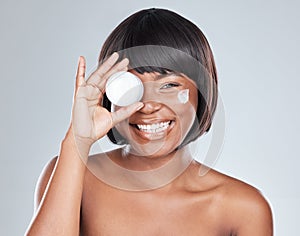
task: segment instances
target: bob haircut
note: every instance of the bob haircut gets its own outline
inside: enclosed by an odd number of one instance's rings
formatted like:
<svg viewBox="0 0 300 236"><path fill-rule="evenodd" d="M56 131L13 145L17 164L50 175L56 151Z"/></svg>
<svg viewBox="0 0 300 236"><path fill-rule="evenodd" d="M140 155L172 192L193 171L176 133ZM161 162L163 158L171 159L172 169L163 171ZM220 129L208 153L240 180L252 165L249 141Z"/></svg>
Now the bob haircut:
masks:
<svg viewBox="0 0 300 236"><path fill-rule="evenodd" d="M217 84L218 82L216 68L213 56L212 51L206 38L200 29L194 24L171 10L151 8L139 11L130 16L122 22L113 30L104 43L99 58L99 64L103 63L112 53L136 47L151 45L161 46L175 49L184 53L192 58L203 67L208 75L207 81L203 83L203 76L193 76L191 73L191 68L188 62L184 63L184 58L178 58L178 54L171 55L162 52L156 55L147 50L140 57L136 55L120 54L119 60L128 57L131 68L141 74L148 72L156 72L164 74L174 70L169 68L178 68L177 72L185 74L197 84L198 90L198 102L197 106L196 117L192 126L188 133L178 148L180 148L201 136L204 133L209 131L216 108L218 95ZM115 144L126 144L126 140L113 128L107 134L110 140ZM103 106L111 111L111 103L104 94ZM138 65L156 65L158 66L144 66L134 67L135 62ZM147 59L147 64L140 61ZM204 94L199 92L199 90L204 91ZM158 65L170 65L162 67Z"/></svg>

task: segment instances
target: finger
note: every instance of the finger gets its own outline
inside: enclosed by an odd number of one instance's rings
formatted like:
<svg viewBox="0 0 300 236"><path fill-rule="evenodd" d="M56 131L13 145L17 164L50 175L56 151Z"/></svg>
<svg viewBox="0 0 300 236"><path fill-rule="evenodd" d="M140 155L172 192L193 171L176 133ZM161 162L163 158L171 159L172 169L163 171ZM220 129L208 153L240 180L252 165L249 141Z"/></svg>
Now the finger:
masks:
<svg viewBox="0 0 300 236"><path fill-rule="evenodd" d="M89 83L98 84L101 80L105 73L111 69L117 61L119 57L118 53L115 52L94 72L92 74L90 77L87 81L87 83Z"/></svg>
<svg viewBox="0 0 300 236"><path fill-rule="evenodd" d="M116 111L111 113L112 121L112 125L114 126L118 123L126 119L136 112L141 109L144 105L142 102L138 102L129 106L120 108L120 109Z"/></svg>
<svg viewBox="0 0 300 236"><path fill-rule="evenodd" d="M103 77L104 80L108 78L113 74L120 71L124 70L127 71L128 69L129 60L128 58L124 58L124 59L111 68Z"/></svg>
<svg viewBox="0 0 300 236"><path fill-rule="evenodd" d="M79 59L77 71L76 78L76 91L78 88L79 87L85 83L85 79L86 63L85 58L82 56L80 56Z"/></svg>
<svg viewBox="0 0 300 236"><path fill-rule="evenodd" d="M124 72L128 70L129 59L128 61L127 57L120 62L118 63L107 72L99 82L97 85L101 90L104 94L105 92L105 87L106 83L110 76L116 73L117 72L124 71Z"/></svg>

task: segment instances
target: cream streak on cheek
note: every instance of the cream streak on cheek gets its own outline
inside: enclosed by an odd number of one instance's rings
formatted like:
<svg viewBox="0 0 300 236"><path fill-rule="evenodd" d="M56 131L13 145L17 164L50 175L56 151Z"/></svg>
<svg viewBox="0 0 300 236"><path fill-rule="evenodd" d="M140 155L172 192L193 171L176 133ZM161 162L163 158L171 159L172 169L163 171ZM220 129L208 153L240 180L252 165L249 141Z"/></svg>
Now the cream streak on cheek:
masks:
<svg viewBox="0 0 300 236"><path fill-rule="evenodd" d="M180 103L184 104L188 102L189 100L189 89L184 89L186 90L179 91L177 97Z"/></svg>

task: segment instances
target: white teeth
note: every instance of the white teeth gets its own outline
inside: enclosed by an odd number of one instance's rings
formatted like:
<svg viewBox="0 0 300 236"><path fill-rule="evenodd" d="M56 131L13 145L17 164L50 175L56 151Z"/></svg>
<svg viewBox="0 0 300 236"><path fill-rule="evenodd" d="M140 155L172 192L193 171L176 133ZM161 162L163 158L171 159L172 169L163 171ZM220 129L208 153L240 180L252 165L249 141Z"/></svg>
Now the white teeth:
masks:
<svg viewBox="0 0 300 236"><path fill-rule="evenodd" d="M155 124L147 125L139 125L139 124L137 125L140 130L144 132L153 133L162 132L162 131L167 129L170 123L170 121L166 122L156 123Z"/></svg>

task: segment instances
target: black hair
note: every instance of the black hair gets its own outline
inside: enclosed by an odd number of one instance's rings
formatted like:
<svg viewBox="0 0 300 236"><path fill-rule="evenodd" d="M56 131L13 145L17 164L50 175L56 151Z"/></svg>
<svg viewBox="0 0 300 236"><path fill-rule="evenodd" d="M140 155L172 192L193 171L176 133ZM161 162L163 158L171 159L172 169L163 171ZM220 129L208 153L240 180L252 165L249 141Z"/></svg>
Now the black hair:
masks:
<svg viewBox="0 0 300 236"><path fill-rule="evenodd" d="M188 134L180 145L181 147L198 138L204 133L209 131L216 108L218 95L217 84L217 73L212 51L206 38L202 32L195 24L176 13L165 9L160 9L152 8L139 11L128 17L115 28L105 41L99 56L99 63L101 63L114 52L120 53L120 60L125 57L129 59L131 67L139 73L150 72L157 72L163 74L171 71L175 71L183 73L196 82L198 89L198 103L195 120ZM115 130L110 130L107 135L112 142L116 144L122 144L126 143L123 137ZM103 101L103 106L110 110L112 105L105 95ZM139 50L139 53L133 53L129 49L134 47ZM169 49L174 49L171 53Z"/></svg>

